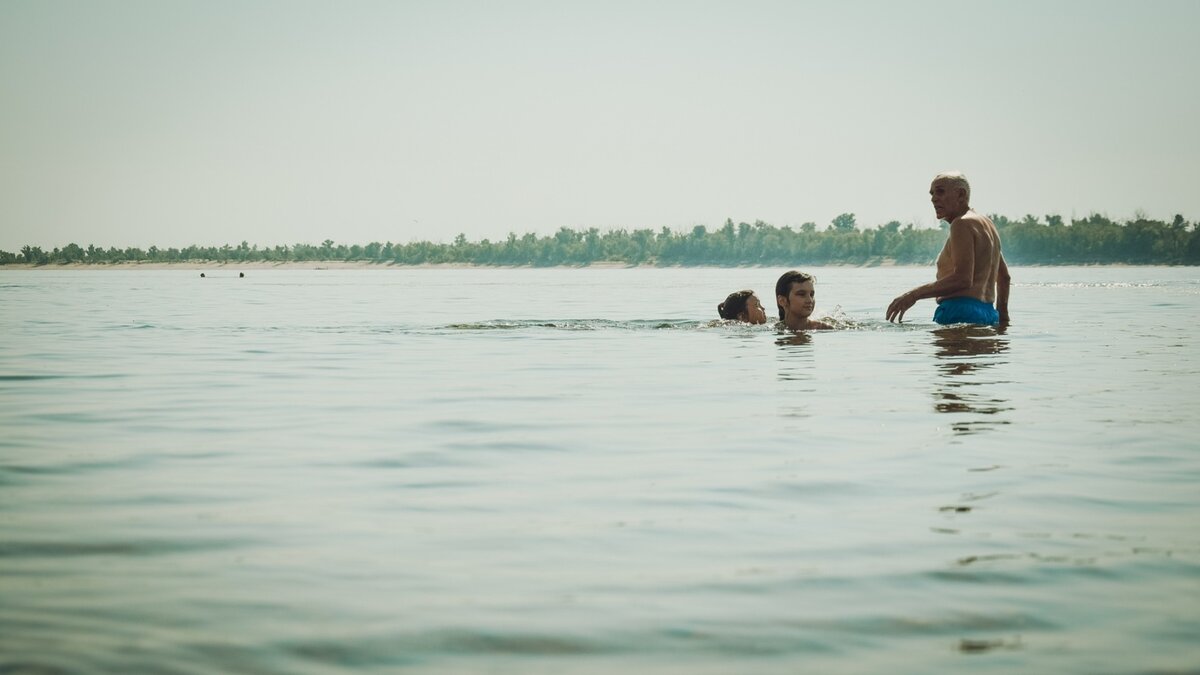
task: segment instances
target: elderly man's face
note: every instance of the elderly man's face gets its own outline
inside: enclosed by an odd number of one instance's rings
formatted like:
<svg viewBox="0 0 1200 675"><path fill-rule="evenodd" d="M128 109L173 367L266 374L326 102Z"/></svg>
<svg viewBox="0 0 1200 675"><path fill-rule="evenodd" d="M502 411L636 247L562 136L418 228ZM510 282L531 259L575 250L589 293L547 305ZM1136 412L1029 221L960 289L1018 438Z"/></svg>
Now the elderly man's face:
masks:
<svg viewBox="0 0 1200 675"><path fill-rule="evenodd" d="M965 213L967 207L965 191L962 187L955 187L949 179L939 179L932 182L930 189L931 201L934 207L936 216L940 219L947 219L951 220Z"/></svg>

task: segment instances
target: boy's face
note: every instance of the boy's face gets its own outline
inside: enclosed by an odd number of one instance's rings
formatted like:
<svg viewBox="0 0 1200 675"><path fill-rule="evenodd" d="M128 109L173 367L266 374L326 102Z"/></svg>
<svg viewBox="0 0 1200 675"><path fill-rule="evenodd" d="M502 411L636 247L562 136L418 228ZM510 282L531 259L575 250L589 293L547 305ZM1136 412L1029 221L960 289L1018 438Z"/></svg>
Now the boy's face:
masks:
<svg viewBox="0 0 1200 675"><path fill-rule="evenodd" d="M813 281L804 282L791 282L788 296L777 296L777 302L784 310L786 316L807 319L815 309L815 293Z"/></svg>

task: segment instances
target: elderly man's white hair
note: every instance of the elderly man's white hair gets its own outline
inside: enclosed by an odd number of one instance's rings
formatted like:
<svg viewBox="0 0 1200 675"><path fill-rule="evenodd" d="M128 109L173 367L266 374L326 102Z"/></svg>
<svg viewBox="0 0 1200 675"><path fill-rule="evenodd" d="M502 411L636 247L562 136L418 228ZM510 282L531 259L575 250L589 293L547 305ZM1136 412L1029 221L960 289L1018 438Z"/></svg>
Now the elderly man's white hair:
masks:
<svg viewBox="0 0 1200 675"><path fill-rule="evenodd" d="M949 182L954 188L962 188L965 192L965 196L969 204L971 190L969 182L967 178L962 172L956 171L948 171L937 174L934 179L934 183L943 180Z"/></svg>

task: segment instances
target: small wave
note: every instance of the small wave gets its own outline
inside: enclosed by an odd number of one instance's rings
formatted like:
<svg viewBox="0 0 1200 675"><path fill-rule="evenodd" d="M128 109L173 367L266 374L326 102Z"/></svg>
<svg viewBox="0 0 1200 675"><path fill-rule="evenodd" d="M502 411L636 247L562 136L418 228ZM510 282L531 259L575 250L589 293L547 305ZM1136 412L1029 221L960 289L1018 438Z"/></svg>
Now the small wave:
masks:
<svg viewBox="0 0 1200 675"><path fill-rule="evenodd" d="M55 465L12 464L0 465L0 476L5 473L29 475L69 475L101 470L125 469L136 466L145 460L138 458L132 458L124 460L97 462L86 462L66 463Z"/></svg>
<svg viewBox="0 0 1200 675"><path fill-rule="evenodd" d="M62 379L68 376L60 375L0 375L0 382L11 381L32 381L47 380Z"/></svg>
<svg viewBox="0 0 1200 675"><path fill-rule="evenodd" d="M440 329L454 331L527 330L592 331L615 330L633 331L652 330L714 330L748 332L776 332L776 325L774 321L755 326L744 322L718 319L709 320L654 319L634 320L623 320L587 319L583 320L496 320L477 322L448 324ZM908 323L894 324L880 320L860 320L852 318L839 310L820 319L832 324L835 329L876 331L891 328L896 328L928 330L929 325Z"/></svg>
<svg viewBox="0 0 1200 675"><path fill-rule="evenodd" d="M87 542L65 541L13 541L0 543L0 559L23 558L55 558L81 556L129 556L138 557L178 553L236 548L245 543L240 541L221 540L217 541L101 541Z"/></svg>
<svg viewBox="0 0 1200 675"><path fill-rule="evenodd" d="M0 375L0 382L16 382L67 379L110 379L123 377L126 375L118 374L97 374L87 375L57 374L12 374L8 375Z"/></svg>
<svg viewBox="0 0 1200 675"><path fill-rule="evenodd" d="M629 331L675 329L696 329L706 326L708 322L689 320L665 320L659 319L637 320L571 319L567 320L496 320L477 322L448 324L443 330L462 331L518 330L534 330L545 329L567 331L625 330Z"/></svg>
<svg viewBox="0 0 1200 675"><path fill-rule="evenodd" d="M1148 281L1144 282L1024 282L1019 285L1025 287L1050 288L1076 289L1089 288L1115 289L1134 288L1159 288L1174 285L1162 282Z"/></svg>
<svg viewBox="0 0 1200 675"><path fill-rule="evenodd" d="M468 630L444 630L417 634L369 637L344 640L326 640L306 641L280 645L281 650L305 662L344 666L385 665L397 665L419 662L432 655L551 656L594 654L609 651L604 645L589 639L566 635L506 633Z"/></svg>

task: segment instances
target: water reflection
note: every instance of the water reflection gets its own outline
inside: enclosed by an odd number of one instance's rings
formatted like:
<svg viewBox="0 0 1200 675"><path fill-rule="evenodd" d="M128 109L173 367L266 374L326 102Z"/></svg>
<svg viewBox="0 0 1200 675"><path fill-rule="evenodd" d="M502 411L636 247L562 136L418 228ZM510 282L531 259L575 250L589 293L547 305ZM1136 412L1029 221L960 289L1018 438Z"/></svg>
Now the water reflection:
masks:
<svg viewBox="0 0 1200 675"><path fill-rule="evenodd" d="M811 336L806 332L793 333L789 332L781 335L774 342L784 350L779 353L781 358L777 378L782 381L812 381L813 354L807 347L812 341Z"/></svg>
<svg viewBox="0 0 1200 675"><path fill-rule="evenodd" d="M1008 400L998 397L998 385L1003 383L996 368L1006 364L1009 341L1004 327L956 326L933 330L936 364L940 376L935 382L934 400L937 412L964 416L953 421L951 427L956 434L970 434L1010 423L1002 414L1012 409Z"/></svg>
<svg viewBox="0 0 1200 675"><path fill-rule="evenodd" d="M815 393L813 369L814 365L813 352L809 347L812 341L812 336L805 332L795 333L788 332L778 336L774 343L781 348L778 353L779 364L777 372L777 378L786 394L780 397L779 416L785 418L808 418L811 414L811 397Z"/></svg>
<svg viewBox="0 0 1200 675"><path fill-rule="evenodd" d="M782 347L793 346L801 346L810 344L813 341L811 335L807 332L797 332L795 333L789 332L775 340L775 344Z"/></svg>

